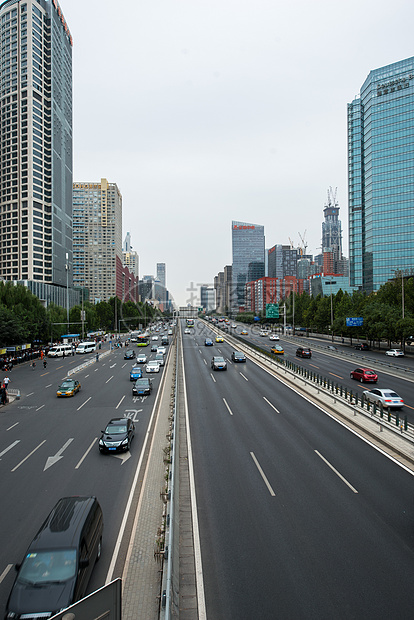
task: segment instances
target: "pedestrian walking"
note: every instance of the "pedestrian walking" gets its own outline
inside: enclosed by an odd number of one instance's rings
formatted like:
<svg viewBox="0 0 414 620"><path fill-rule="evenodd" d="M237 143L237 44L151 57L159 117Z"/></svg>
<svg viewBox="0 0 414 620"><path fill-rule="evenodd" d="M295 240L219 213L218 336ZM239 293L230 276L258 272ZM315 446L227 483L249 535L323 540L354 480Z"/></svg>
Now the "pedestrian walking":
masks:
<svg viewBox="0 0 414 620"><path fill-rule="evenodd" d="M45 358L43 361L43 366L45 370L47 367L47 361Z"/></svg>
<svg viewBox="0 0 414 620"><path fill-rule="evenodd" d="M5 405L7 402L7 392L4 384L2 384L2 386L0 388L0 400L2 405Z"/></svg>
<svg viewBox="0 0 414 620"><path fill-rule="evenodd" d="M97 352L96 355L96 362L100 361L99 360L99 352Z"/></svg>
<svg viewBox="0 0 414 620"><path fill-rule="evenodd" d="M4 379L3 383L5 387L6 391L7 390L9 382L10 382L10 379L7 375Z"/></svg>

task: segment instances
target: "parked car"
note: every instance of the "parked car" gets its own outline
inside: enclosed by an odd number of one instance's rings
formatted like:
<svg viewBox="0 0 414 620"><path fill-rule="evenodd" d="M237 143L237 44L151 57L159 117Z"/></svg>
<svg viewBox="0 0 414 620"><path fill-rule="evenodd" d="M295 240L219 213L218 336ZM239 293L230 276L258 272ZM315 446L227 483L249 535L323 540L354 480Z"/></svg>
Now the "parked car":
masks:
<svg viewBox="0 0 414 620"><path fill-rule="evenodd" d="M400 357L404 356L404 352L402 350L398 349L391 349L387 351L386 350L385 355L390 356L396 357Z"/></svg>
<svg viewBox="0 0 414 620"><path fill-rule="evenodd" d="M369 351L370 349L370 348L367 343L357 343L354 348L357 350L365 351Z"/></svg>
<svg viewBox="0 0 414 620"><path fill-rule="evenodd" d="M142 377L142 368L139 366L134 365L130 371L130 381L135 381L140 378Z"/></svg>
<svg viewBox="0 0 414 620"><path fill-rule="evenodd" d="M67 397L74 396L81 388L80 382L76 380L69 379L63 381L57 390L57 397Z"/></svg>
<svg viewBox="0 0 414 620"><path fill-rule="evenodd" d="M6 605L5 618L11 619L32 618L48 618L84 597L95 564L101 556L103 527L103 517L102 510L96 497L62 497L54 507L42 525L25 553L23 561L15 565L18 572Z"/></svg>
<svg viewBox="0 0 414 620"><path fill-rule="evenodd" d="M132 388L132 392L133 396L146 395L150 395L152 390L152 384L149 378L139 378L134 384Z"/></svg>
<svg viewBox="0 0 414 620"><path fill-rule="evenodd" d="M126 350L124 354L124 359L127 360L134 359L135 357L135 351L133 350Z"/></svg>
<svg viewBox="0 0 414 620"><path fill-rule="evenodd" d="M246 361L246 357L244 353L237 351L233 351L232 354L232 361L236 363L245 363Z"/></svg>
<svg viewBox="0 0 414 620"><path fill-rule="evenodd" d="M106 452L114 452L118 451L122 452L130 450L130 445L135 433L135 428L134 424L130 418L112 418L102 432L99 442L99 449L101 453Z"/></svg>
<svg viewBox="0 0 414 620"><path fill-rule="evenodd" d="M213 342L211 338L206 338L204 343L206 347L207 346L213 346Z"/></svg>
<svg viewBox="0 0 414 620"><path fill-rule="evenodd" d="M378 380L378 376L374 370L366 368L357 368L350 373L350 378L360 381L361 383L365 382L369 382L376 383Z"/></svg>
<svg viewBox="0 0 414 620"><path fill-rule="evenodd" d="M384 408L391 408L400 409L404 406L404 402L402 398L394 391L390 389L376 389L371 390L362 392L366 399L373 403L382 403Z"/></svg>
<svg viewBox="0 0 414 620"><path fill-rule="evenodd" d="M312 354L311 349L308 347L299 346L296 351L296 355L297 357L306 358L311 358Z"/></svg>
<svg viewBox="0 0 414 620"><path fill-rule="evenodd" d="M219 356L214 356L211 361L211 368L214 370L227 370L227 364L223 357Z"/></svg>

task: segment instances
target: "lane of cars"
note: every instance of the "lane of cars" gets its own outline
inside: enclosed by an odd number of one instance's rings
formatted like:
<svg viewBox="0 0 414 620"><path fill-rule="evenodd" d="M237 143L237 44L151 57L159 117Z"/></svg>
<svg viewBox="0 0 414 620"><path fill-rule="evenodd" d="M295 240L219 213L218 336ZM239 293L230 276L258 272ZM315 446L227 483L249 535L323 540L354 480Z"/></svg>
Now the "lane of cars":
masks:
<svg viewBox="0 0 414 620"><path fill-rule="evenodd" d="M366 399L371 402L382 403L384 408L391 408L395 409L404 407L404 401L396 391L388 387L384 387L379 390L365 390L363 393ZM353 369L350 373L350 378L361 383L377 383L379 379L375 370L364 366ZM307 359L312 359L312 351L308 346L300 345L296 348L296 357ZM267 337L272 341L280 339L278 335L267 330L262 330L258 334L260 338ZM285 354L284 346L278 345L274 345L270 347L270 352L275 355L280 356ZM405 354L397 349L391 349L386 352L387 356L400 357ZM369 350L369 346L365 343L357 343L354 348L358 350L365 351ZM211 338L206 338L205 344L210 347L213 343ZM248 331L242 327L241 335L248 335ZM333 345L327 345L334 351L338 351L337 347ZM237 326L233 328L233 323L231 326L234 330Z"/></svg>

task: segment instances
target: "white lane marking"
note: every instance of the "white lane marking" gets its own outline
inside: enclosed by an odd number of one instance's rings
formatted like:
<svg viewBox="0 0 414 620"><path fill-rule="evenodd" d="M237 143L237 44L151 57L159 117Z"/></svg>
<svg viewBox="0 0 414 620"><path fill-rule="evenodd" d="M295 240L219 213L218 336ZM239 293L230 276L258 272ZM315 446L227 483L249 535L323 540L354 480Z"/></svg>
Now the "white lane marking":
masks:
<svg viewBox="0 0 414 620"><path fill-rule="evenodd" d="M207 365L207 361L208 360L204 359L203 360L205 364L206 365Z"/></svg>
<svg viewBox="0 0 414 620"><path fill-rule="evenodd" d="M10 471L14 472L15 471L31 456L47 441L45 440L43 440L40 444L19 463Z"/></svg>
<svg viewBox="0 0 414 620"><path fill-rule="evenodd" d="M10 430L19 424L17 421L15 424L14 424L10 427L5 430L8 431Z"/></svg>
<svg viewBox="0 0 414 620"><path fill-rule="evenodd" d="M77 412L78 411L87 403L91 400L91 397L89 397L84 403L77 408Z"/></svg>
<svg viewBox="0 0 414 620"><path fill-rule="evenodd" d="M262 398L278 413L280 413L280 411L265 397Z"/></svg>
<svg viewBox="0 0 414 620"><path fill-rule="evenodd" d="M113 375L105 382L108 383L109 383L110 379L111 381L113 377Z"/></svg>
<svg viewBox="0 0 414 620"><path fill-rule="evenodd" d="M331 469L354 493L358 493L358 492L341 474L330 464L328 460L324 457L316 450L315 451L315 452Z"/></svg>
<svg viewBox="0 0 414 620"><path fill-rule="evenodd" d="M89 374L88 374L84 376L86 377L84 378L88 378L89 376Z"/></svg>
<svg viewBox="0 0 414 620"><path fill-rule="evenodd" d="M49 384L44 387L48 388L51 387L53 384Z"/></svg>
<svg viewBox="0 0 414 620"><path fill-rule="evenodd" d="M75 467L75 469L78 469L82 463L83 461L89 453L98 438L96 436L92 442L89 447L84 454L78 463Z"/></svg>
<svg viewBox="0 0 414 620"><path fill-rule="evenodd" d="M230 414L231 415L233 415L233 413L230 408L225 398L223 398L224 403Z"/></svg>
<svg viewBox="0 0 414 620"><path fill-rule="evenodd" d="M39 407L35 410L38 411L44 407L46 405L43 405Z"/></svg>
<svg viewBox="0 0 414 620"><path fill-rule="evenodd" d="M26 397L30 396L34 394L34 392L30 393L29 392L26 396Z"/></svg>
<svg viewBox="0 0 414 620"><path fill-rule="evenodd" d="M249 380L242 372L238 373L247 381L249 381Z"/></svg>
<svg viewBox="0 0 414 620"><path fill-rule="evenodd" d="M70 438L58 451L54 456L48 457L43 471L44 471L56 463L62 458L63 458L62 454L74 439L75 438Z"/></svg>
<svg viewBox="0 0 414 620"><path fill-rule="evenodd" d="M112 454L111 456L121 460L121 465L122 465L132 456L130 451L127 452L127 453L116 455L118 454Z"/></svg>
<svg viewBox="0 0 414 620"><path fill-rule="evenodd" d="M188 456L189 477L191 501L191 508L193 529L194 558L196 574L196 586L197 594L198 616L199 620L207 620L206 609L202 563L200 537L197 510L193 457L189 416L187 396L186 379L183 346L181 349L181 365L183 369L184 406L186 425Z"/></svg>
<svg viewBox="0 0 414 620"><path fill-rule="evenodd" d="M122 403L125 397L125 394L121 399L116 407L117 410Z"/></svg>
<svg viewBox="0 0 414 620"><path fill-rule="evenodd" d="M134 410L136 409L127 409L129 410L125 410L124 418L129 418L134 422L139 422L139 419L135 416L139 415L137 414L143 411L142 409Z"/></svg>
<svg viewBox="0 0 414 620"><path fill-rule="evenodd" d="M21 441L19 440L17 440L11 444L5 449L0 453L0 460L1 458L1 457L14 447Z"/></svg>
<svg viewBox="0 0 414 620"><path fill-rule="evenodd" d="M211 375L212 380L215 382L216 382L216 380L212 373L210 373Z"/></svg>
<svg viewBox="0 0 414 620"><path fill-rule="evenodd" d="M254 453L250 451L250 454L259 472L269 491L271 496L275 496L275 493L272 488L260 465Z"/></svg>
<svg viewBox="0 0 414 620"><path fill-rule="evenodd" d="M111 364L110 369L111 369L115 367L116 365L116 363L112 365Z"/></svg>
<svg viewBox="0 0 414 620"><path fill-rule="evenodd" d="M1 584L13 566L13 564L9 564L4 570L1 574L0 577L0 582Z"/></svg>

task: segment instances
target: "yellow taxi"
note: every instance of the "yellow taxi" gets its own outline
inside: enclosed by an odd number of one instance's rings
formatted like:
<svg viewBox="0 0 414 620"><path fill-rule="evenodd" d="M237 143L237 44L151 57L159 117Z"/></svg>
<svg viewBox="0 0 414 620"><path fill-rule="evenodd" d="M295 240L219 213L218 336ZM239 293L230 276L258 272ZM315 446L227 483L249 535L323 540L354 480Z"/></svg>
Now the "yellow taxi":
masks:
<svg viewBox="0 0 414 620"><path fill-rule="evenodd" d="M284 348L278 345L276 346L271 348L271 351L273 354L280 355L284 354Z"/></svg>
<svg viewBox="0 0 414 620"><path fill-rule="evenodd" d="M242 330L241 333L241 335L248 335L248 331L246 330Z"/></svg>
<svg viewBox="0 0 414 620"><path fill-rule="evenodd" d="M81 389L81 385L79 381L75 380L68 379L63 381L61 385L57 388L57 397L67 397L74 396L76 392L77 392Z"/></svg>
<svg viewBox="0 0 414 620"><path fill-rule="evenodd" d="M217 336L215 340L217 344L218 343L222 343L224 342L224 338L220 336Z"/></svg>

